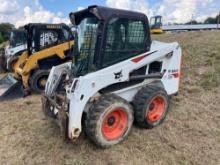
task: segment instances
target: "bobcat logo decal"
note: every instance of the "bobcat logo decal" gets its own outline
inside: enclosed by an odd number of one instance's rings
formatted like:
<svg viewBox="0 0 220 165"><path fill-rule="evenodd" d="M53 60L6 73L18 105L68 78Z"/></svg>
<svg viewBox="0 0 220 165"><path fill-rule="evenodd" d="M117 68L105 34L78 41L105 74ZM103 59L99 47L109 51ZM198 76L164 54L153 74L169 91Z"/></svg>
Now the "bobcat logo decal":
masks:
<svg viewBox="0 0 220 165"><path fill-rule="evenodd" d="M115 79L119 79L124 76L122 74L122 69L120 72L114 73L115 77Z"/></svg>

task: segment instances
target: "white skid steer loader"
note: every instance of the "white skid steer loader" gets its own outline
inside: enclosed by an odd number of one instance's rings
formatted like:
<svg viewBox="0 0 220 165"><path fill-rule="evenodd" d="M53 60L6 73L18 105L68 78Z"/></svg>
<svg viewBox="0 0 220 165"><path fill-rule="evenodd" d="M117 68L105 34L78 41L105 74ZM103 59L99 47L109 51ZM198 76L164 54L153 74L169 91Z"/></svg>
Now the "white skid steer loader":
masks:
<svg viewBox="0 0 220 165"><path fill-rule="evenodd" d="M178 43L173 43L151 42L149 25L147 16L141 13L96 6L91 6L86 9L74 13L70 13L71 22L78 28L78 40L74 52L74 64L69 62L52 68L46 86L45 92L42 96L42 109L45 114L56 119L60 125L61 133L64 138L75 139L79 136L82 130L82 124L86 134L95 144L101 147L106 148L123 141L128 135L134 121L140 126L146 128L152 128L162 123L167 115L170 96L178 93L180 77L181 61L181 49Z"/></svg>

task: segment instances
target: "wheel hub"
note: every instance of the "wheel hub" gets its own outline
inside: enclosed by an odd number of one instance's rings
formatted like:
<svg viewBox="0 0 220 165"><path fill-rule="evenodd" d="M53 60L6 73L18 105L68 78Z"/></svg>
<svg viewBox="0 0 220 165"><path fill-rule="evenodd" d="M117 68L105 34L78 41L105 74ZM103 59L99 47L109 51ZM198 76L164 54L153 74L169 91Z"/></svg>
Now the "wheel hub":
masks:
<svg viewBox="0 0 220 165"><path fill-rule="evenodd" d="M149 106L149 110L147 114L147 119L151 122L155 122L159 121L162 117L165 111L165 102L163 97L159 96L158 96L154 98L153 98Z"/></svg>
<svg viewBox="0 0 220 165"><path fill-rule="evenodd" d="M40 81L40 85L43 86L45 86L47 81L46 79L41 79Z"/></svg>
<svg viewBox="0 0 220 165"><path fill-rule="evenodd" d="M108 120L108 125L110 126L114 125L115 121L115 117L113 116L111 116Z"/></svg>
<svg viewBox="0 0 220 165"><path fill-rule="evenodd" d="M149 109L151 111L155 108L155 104L153 103L151 103Z"/></svg>
<svg viewBox="0 0 220 165"><path fill-rule="evenodd" d="M102 127L102 132L104 136L107 140L113 140L117 139L123 135L127 128L128 122L128 116L124 109L122 108L115 108L115 109L105 116L103 120Z"/></svg>

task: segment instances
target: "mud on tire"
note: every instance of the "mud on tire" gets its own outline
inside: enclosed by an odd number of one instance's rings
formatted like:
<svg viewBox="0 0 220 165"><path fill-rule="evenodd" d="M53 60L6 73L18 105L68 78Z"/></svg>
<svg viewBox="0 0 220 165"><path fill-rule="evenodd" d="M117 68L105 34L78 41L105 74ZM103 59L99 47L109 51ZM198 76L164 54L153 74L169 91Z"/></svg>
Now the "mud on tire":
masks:
<svg viewBox="0 0 220 165"><path fill-rule="evenodd" d="M120 97L113 94L108 94L110 95L105 95L100 98L96 103L92 105L87 114L85 120L85 132L88 137L97 145L102 148L107 148L111 146L119 143L123 141L128 135L131 129L133 122L133 112L132 108L129 103Z"/></svg>
<svg viewBox="0 0 220 165"><path fill-rule="evenodd" d="M147 128L152 128L161 124L164 120L165 119L168 112L169 102L169 97L164 89L160 87L152 85L147 85L147 86L140 89L136 95L135 95L133 103L134 107L134 111L135 121L140 127Z"/></svg>

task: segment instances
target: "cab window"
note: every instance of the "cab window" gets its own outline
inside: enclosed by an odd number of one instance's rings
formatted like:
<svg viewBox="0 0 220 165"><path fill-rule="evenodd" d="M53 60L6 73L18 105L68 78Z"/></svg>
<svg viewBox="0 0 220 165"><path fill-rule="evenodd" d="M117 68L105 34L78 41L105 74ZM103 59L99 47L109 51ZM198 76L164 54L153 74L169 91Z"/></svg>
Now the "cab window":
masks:
<svg viewBox="0 0 220 165"><path fill-rule="evenodd" d="M144 23L142 21L136 20L130 20L122 18L113 18L108 24L107 28L106 41L104 52L103 67L107 67L108 66L119 62L137 55L141 53L145 52L146 48L145 45L146 37L146 31L144 27Z"/></svg>

